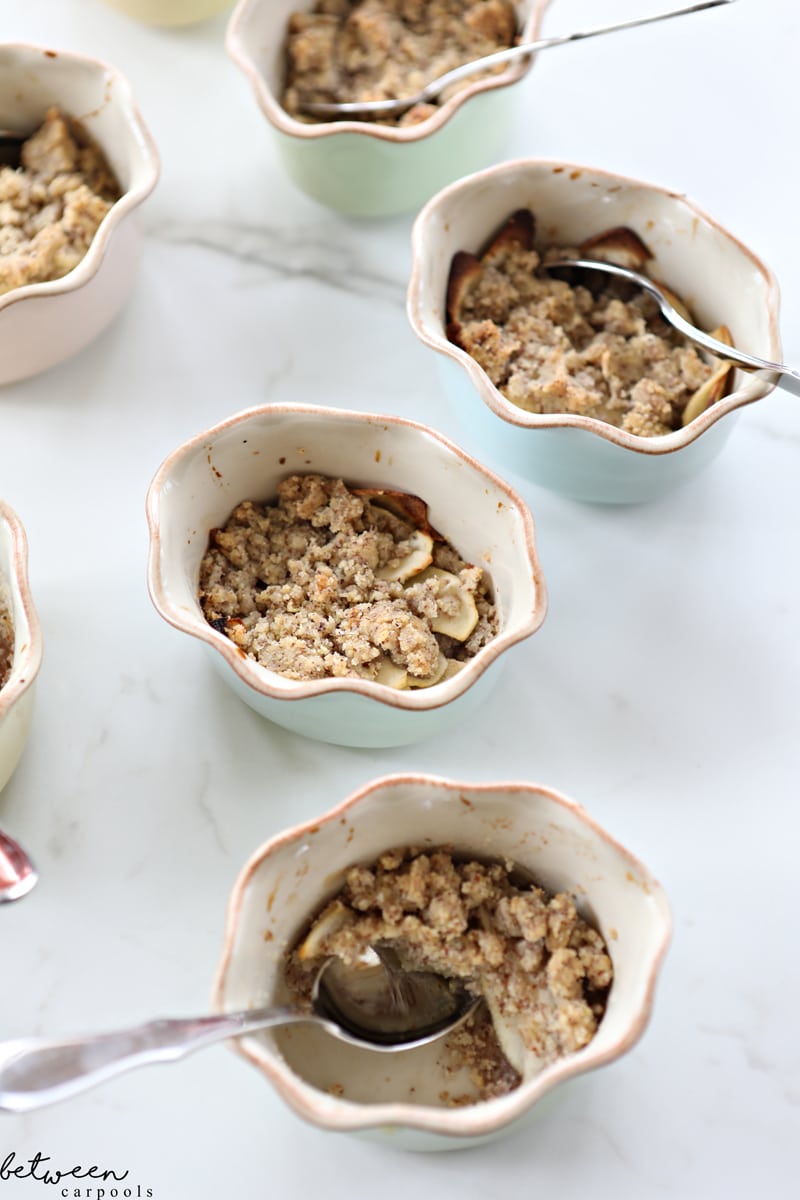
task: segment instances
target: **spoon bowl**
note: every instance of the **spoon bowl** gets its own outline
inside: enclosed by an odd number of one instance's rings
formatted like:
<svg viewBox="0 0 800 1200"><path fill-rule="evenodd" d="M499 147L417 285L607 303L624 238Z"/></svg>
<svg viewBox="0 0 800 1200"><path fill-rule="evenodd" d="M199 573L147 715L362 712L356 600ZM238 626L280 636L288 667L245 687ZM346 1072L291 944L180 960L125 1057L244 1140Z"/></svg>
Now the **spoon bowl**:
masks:
<svg viewBox="0 0 800 1200"><path fill-rule="evenodd" d="M505 48L452 69L429 83L412 96L374 101L332 102L301 102L302 109L311 115L337 117L358 116L388 116L403 113L417 104L434 100L447 88L474 74L529 56L544 50L605 34L637 27L731 3L734 0L703 0L703 2L679 9L578 32L542 39Z"/></svg>
<svg viewBox="0 0 800 1200"><path fill-rule="evenodd" d="M296 1007L276 1006L195 1018L157 1020L121 1031L66 1040L18 1039L0 1043L0 1111L26 1112L80 1093L129 1070L155 1063L176 1061L208 1045L273 1027L297 1023L314 1024L340 1040L359 1047L388 1052L412 1049L439 1040L466 1020L480 1002L465 992L447 985L439 976L422 972L403 973L389 956L380 951L370 963L349 969L339 959L327 959L314 980L311 1012Z"/></svg>

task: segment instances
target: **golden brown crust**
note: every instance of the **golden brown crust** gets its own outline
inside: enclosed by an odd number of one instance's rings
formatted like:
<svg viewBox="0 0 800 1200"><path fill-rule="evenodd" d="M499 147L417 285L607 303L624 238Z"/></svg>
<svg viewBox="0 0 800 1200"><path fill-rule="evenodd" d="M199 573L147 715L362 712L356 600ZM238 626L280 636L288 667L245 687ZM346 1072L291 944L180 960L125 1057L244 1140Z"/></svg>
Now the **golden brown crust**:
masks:
<svg viewBox="0 0 800 1200"><path fill-rule="evenodd" d="M530 250L533 246L535 234L535 219L533 213L526 209L521 209L514 212L485 246L480 255L481 262L484 266L496 258L501 258L509 249L516 248Z"/></svg>
<svg viewBox="0 0 800 1200"><path fill-rule="evenodd" d="M446 303L448 334L449 340L457 341L457 334L459 327L457 316L463 306L468 290L481 277L482 269L480 260L473 254L460 250L453 256L448 281Z"/></svg>
<svg viewBox="0 0 800 1200"><path fill-rule="evenodd" d="M634 270L642 270L646 263L653 257L652 253L635 231L626 226L618 226L588 238L579 244L580 256L594 258Z"/></svg>

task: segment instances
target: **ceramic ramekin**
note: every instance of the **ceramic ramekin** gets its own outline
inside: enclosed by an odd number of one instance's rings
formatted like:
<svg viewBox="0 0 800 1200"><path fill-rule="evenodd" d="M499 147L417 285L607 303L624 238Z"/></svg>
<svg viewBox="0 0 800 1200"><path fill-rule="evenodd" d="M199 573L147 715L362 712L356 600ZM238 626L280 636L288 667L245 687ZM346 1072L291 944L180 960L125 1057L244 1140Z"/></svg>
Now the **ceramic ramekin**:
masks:
<svg viewBox="0 0 800 1200"><path fill-rule="evenodd" d="M58 280L28 284L0 296L0 384L24 378L50 368L83 348L111 322L127 299L134 282L141 236L138 208L155 186L159 170L157 151L137 109L128 82L115 68L87 56L22 44L0 44L0 127L16 132L31 133L41 123L48 108L55 105L70 116L78 119L104 152L120 183L122 194L102 222L84 258L73 270Z"/></svg>
<svg viewBox="0 0 800 1200"><path fill-rule="evenodd" d="M312 7L311 0L241 0L230 19L227 37L227 52L249 80L259 106L273 128L284 166L295 183L315 200L343 214L362 217L378 217L412 211L446 183L493 160L503 147L515 97L512 85L526 74L531 62L512 64L504 73L470 84L442 105L433 117L415 127L401 128L354 121L308 124L293 119L279 103L285 75L285 37L290 13ZM548 0L517 0L519 40L535 40Z"/></svg>
<svg viewBox="0 0 800 1200"><path fill-rule="evenodd" d="M240 413L189 440L164 461L151 484L147 499L150 545L148 580L150 595L159 613L173 626L199 639L211 650L212 660L235 691L259 713L287 729L330 743L370 747L405 744L440 733L465 719L482 701L497 677L499 657L538 628L546 612L546 593L536 550L533 520L523 500L502 481L443 436L422 425L401 418L297 405L269 405ZM249 658L204 619L197 596L199 567L212 529L222 524L237 504L246 499L266 500L275 497L278 482L289 474L312 472L343 478L347 482L411 492L427 501L431 521L467 560L484 568L491 578L501 631L451 678L430 688L401 691L360 678L337 678L300 682L275 674Z"/></svg>
<svg viewBox="0 0 800 1200"><path fill-rule="evenodd" d="M370 783L321 818L274 837L253 855L238 877L229 902L225 942L211 1002L218 1012L286 1001L282 980L283 960L314 913L339 889L349 866L372 863L385 850L410 844L420 847L446 845L458 853L513 859L549 891L571 891L580 910L603 934L614 965L614 977L606 1012L591 1043L526 1078L516 1090L501 1098L457 1108L444 1107L439 1093L454 1086L440 1064L437 1044L391 1056L342 1044L318 1029L301 1025L239 1039L230 1046L256 1066L300 1117L331 1131L367 1131L395 1147L414 1150L463 1147L513 1129L537 1112L540 1103L559 1083L618 1058L637 1042L649 1019L658 972L670 937L671 922L667 897L647 869L594 821L582 807L549 788L530 783L465 784L429 775L390 776Z"/></svg>
<svg viewBox="0 0 800 1200"><path fill-rule="evenodd" d="M0 790L5 786L16 767L26 742L33 710L36 678L40 669L42 656L42 640L39 622L29 587L27 564L27 540L20 520L8 505L0 500L0 599L12 618L14 629L14 654L11 672L6 683L0 690Z"/></svg>
<svg viewBox="0 0 800 1200"><path fill-rule="evenodd" d="M777 280L755 254L683 194L599 169L545 160L521 160L504 163L461 180L436 195L420 213L413 228L413 264L406 309L415 334L436 352L444 388L464 424L466 445L480 445L486 458L542 485L583 500L606 502L642 501L661 495L695 475L720 452L733 426L735 411L772 390L770 385L738 371L733 391L686 426L663 437L640 437L593 418L567 414L532 414L507 401L472 357L447 339L445 300L450 263L457 250L476 252L516 208L531 208L537 219L537 239L542 243L572 245L617 225L633 227L653 253L647 272L667 284L685 300L704 329L727 324L737 347L772 361L781 361Z"/></svg>

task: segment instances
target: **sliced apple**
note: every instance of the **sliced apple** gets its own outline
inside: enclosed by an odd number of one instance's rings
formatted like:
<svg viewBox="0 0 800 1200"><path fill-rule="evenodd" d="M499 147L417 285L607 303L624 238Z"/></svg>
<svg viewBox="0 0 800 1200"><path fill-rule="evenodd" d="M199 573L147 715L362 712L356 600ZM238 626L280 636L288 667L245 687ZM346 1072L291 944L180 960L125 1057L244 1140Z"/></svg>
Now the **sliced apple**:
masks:
<svg viewBox="0 0 800 1200"><path fill-rule="evenodd" d="M441 681L446 673L448 666L448 661L444 654L440 652L436 667L430 675L425 677L417 677L408 672L408 687L413 689L429 687Z"/></svg>
<svg viewBox="0 0 800 1200"><path fill-rule="evenodd" d="M444 541L443 537L430 524L428 518L428 507L425 501L413 494L385 489L367 488L352 488L353 493L373 505L386 511L412 527L426 533L436 541Z"/></svg>
<svg viewBox="0 0 800 1200"><path fill-rule="evenodd" d="M414 578L414 583L435 580L437 587L437 596L451 600L453 604L448 604L453 610L438 613L429 623L433 631L447 635L459 641L465 641L473 631L478 621L479 616L474 597L457 575L434 566L430 566Z"/></svg>
<svg viewBox="0 0 800 1200"><path fill-rule="evenodd" d="M719 364L712 374L692 395L683 410L682 425L686 426L709 407L724 396L728 390L734 369L734 364L727 360L717 360ZM723 325L714 330L711 336L727 345L733 346L733 341L729 329Z"/></svg>
<svg viewBox="0 0 800 1200"><path fill-rule="evenodd" d="M317 919L306 937L298 949L298 956L304 960L314 958L327 952L324 948L324 942L354 920L354 913L337 899L330 903Z"/></svg>
<svg viewBox="0 0 800 1200"><path fill-rule="evenodd" d="M406 690L409 685L409 676L405 669L396 665L390 658L385 656L380 659L374 681L399 690Z"/></svg>
<svg viewBox="0 0 800 1200"><path fill-rule="evenodd" d="M639 236L629 227L619 226L585 239L579 246L581 256L593 258L635 270L641 271L649 259L653 257L652 253Z"/></svg>
<svg viewBox="0 0 800 1200"><path fill-rule="evenodd" d="M457 342L460 328L460 314L468 292L481 275L482 267L478 257L465 251L459 251L454 256L451 263L446 296L446 314L448 339Z"/></svg>
<svg viewBox="0 0 800 1200"><path fill-rule="evenodd" d="M376 578L386 581L398 581L403 582L417 575L432 563L433 539L427 534L416 529L407 540L409 550L402 558L389 563L375 571Z"/></svg>
<svg viewBox="0 0 800 1200"><path fill-rule="evenodd" d="M678 313L687 321L691 324L695 324L693 316L681 297L661 281L654 279L653 281L664 294Z"/></svg>
<svg viewBox="0 0 800 1200"><path fill-rule="evenodd" d="M501 227L482 251L480 258L482 264L486 264L494 257L516 247L529 251L533 246L535 231L535 219L533 213L527 209L520 209L515 211Z"/></svg>

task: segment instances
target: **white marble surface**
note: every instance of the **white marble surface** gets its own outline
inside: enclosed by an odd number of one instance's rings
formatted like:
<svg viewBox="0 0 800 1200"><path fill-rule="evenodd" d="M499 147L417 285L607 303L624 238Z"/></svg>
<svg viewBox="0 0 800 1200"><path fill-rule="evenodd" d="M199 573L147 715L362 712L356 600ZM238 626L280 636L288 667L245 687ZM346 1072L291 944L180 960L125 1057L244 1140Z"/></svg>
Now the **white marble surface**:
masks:
<svg viewBox="0 0 800 1200"><path fill-rule="evenodd" d="M61 368L0 393L0 493L20 514L30 537L32 582L44 629L45 659L30 741L17 773L0 799L0 822L37 856L42 881L30 898L1 912L0 1035L58 1034L204 1010L220 945L226 896L240 864L267 835L324 810L370 778L397 769L424 769L475 780L517 777L545 782L577 798L654 870L674 903L675 933L649 1031L631 1055L577 1085L533 1130L461 1155L402 1156L364 1141L324 1134L294 1118L253 1070L221 1047L174 1067L132 1074L69 1104L0 1121L0 1159L45 1154L62 1170L82 1161L130 1173L126 1182L163 1200L322 1194L334 1200L379 1189L384 1200L416 1194L479 1198L490 1190L571 1198L796 1196L800 1059L797 1011L798 694L800 667L800 411L785 392L744 411L722 458L701 478L664 503L619 510L586 507L521 484L536 519L552 608L542 630L516 653L484 717L436 744L369 754L310 743L262 722L220 683L198 647L159 620L145 593L144 491L161 458L182 440L237 409L270 400L311 401L412 415L457 436L439 393L431 356L410 334L404 312L411 218L366 225L340 220L307 200L283 177L248 87L223 54L224 18L178 34L145 29L93 0L4 0L0 36L97 54L127 72L163 156L162 181L146 207L147 237L138 287L124 314L98 342ZM761 254L781 279L786 360L800 362L799 176L796 157L798 13L793 0L741 0L730 9L543 56L523 88L509 154L556 156L631 173L687 192ZM660 8L650 1L555 0L545 23L548 33ZM0 1198L61 1193L29 1180L0 1180Z"/></svg>

